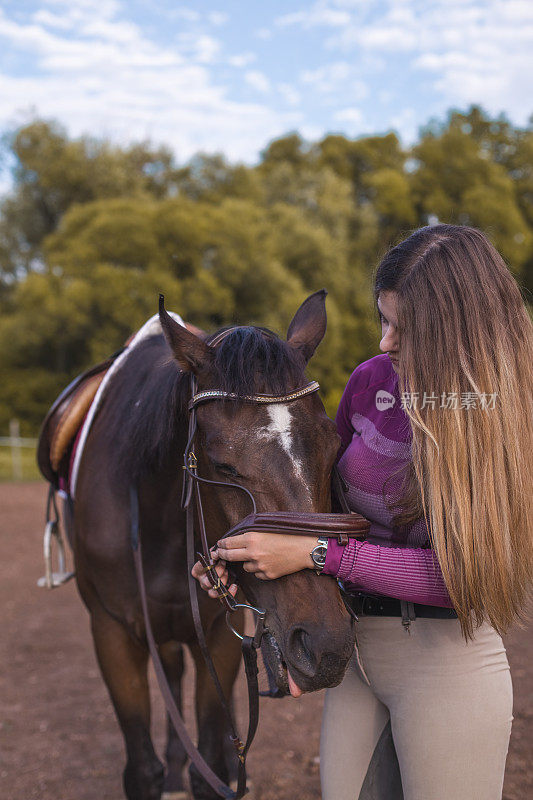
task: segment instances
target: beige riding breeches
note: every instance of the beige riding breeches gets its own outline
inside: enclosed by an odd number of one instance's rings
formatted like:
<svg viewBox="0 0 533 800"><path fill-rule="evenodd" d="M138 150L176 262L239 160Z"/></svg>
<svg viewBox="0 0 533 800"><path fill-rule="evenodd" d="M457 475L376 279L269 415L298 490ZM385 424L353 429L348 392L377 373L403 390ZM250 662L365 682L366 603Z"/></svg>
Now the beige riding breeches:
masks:
<svg viewBox="0 0 533 800"><path fill-rule="evenodd" d="M501 800L505 765L512 723L512 683L505 649L500 636L486 623L476 630L474 640L465 643L457 619L416 619L411 623L409 634L403 629L400 617L362 616L356 624L357 638L356 648L341 685L326 691L321 736L320 764L323 800L495 800Z"/></svg>

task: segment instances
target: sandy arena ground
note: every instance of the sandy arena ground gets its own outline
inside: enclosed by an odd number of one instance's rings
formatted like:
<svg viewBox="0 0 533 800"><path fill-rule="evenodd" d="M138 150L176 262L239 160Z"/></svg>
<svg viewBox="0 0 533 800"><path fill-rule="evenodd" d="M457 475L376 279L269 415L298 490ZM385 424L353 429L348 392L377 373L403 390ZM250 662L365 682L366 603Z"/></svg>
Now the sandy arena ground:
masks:
<svg viewBox="0 0 533 800"><path fill-rule="evenodd" d="M46 488L44 484L0 484L0 538L1 556L0 605L2 609L0 695L0 799L5 800L121 800L121 774L124 760L122 738L96 664L90 636L88 616L76 592L74 581L52 593L36 587L36 580L43 572L41 551ZM318 747L322 692L299 699L262 700L259 730L248 762L255 800L316 800L320 798L318 756ZM506 640L515 693L514 721L504 789L503 800L526 800L533 797L533 625L527 630L515 630ZM152 674L154 737L159 754L163 749L164 719L163 709ZM238 707L246 709L245 688L241 675L237 693ZM188 670L186 716L191 721L191 678Z"/></svg>

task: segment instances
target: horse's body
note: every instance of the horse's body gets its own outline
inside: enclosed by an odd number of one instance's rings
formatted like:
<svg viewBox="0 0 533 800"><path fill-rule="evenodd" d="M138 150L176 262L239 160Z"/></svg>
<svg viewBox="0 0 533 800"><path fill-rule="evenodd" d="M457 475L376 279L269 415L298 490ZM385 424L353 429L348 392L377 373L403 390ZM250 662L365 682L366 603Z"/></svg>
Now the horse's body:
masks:
<svg viewBox="0 0 533 800"><path fill-rule="evenodd" d="M169 730L166 775L150 741L146 638L130 543L129 489L133 482L138 486L141 536L150 618L168 678L179 705L183 661L182 644L188 647L196 665L196 704L200 751L222 779L232 778L222 710L196 641L188 599L184 515L180 507L182 454L186 445L188 370L195 372L200 388L225 388L236 393L292 391L304 382L304 366L325 331L324 296L319 292L303 304L290 327L288 344L254 329L236 329L215 350L164 315L161 320L166 337L152 336L133 351L110 383L86 443L78 475L73 521L73 537L77 582L89 613L98 661L124 735L127 754L124 783L127 800L158 800L162 792L181 791L185 754L176 736ZM215 402L198 410L198 434L195 449L202 475L241 483L253 492L259 510L329 511L329 476L339 441L316 394L277 408L230 402ZM274 581L261 581L241 569L237 578L249 601L266 608L270 637L263 649L281 690L287 691L286 665L303 690L310 691L339 683L353 646L354 632L334 581L308 570ZM200 592L200 606L207 641L226 694L230 698L240 659L240 645L226 626L221 605ZM250 511L241 492L217 489L202 494L210 545ZM192 768L191 781L195 798L213 798L213 792Z"/></svg>

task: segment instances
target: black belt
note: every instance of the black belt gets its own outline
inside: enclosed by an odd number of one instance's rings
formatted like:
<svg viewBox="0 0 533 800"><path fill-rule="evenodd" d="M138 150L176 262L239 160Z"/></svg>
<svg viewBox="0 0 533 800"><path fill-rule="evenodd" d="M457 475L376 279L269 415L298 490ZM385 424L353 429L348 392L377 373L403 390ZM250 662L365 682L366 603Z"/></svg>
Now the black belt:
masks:
<svg viewBox="0 0 533 800"><path fill-rule="evenodd" d="M371 615L376 616L403 616L402 609L402 601L393 598L374 596L359 592L354 594L349 594L344 591L343 598L345 602L357 616ZM415 617L426 618L441 618L446 619L457 618L457 614L453 608L409 603L409 607L414 613Z"/></svg>

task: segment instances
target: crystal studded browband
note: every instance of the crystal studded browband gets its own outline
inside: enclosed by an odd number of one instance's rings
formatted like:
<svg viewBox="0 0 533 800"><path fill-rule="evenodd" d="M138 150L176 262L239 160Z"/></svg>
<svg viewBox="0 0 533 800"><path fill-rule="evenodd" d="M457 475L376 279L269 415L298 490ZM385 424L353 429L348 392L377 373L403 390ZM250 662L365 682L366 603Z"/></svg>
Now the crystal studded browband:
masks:
<svg viewBox="0 0 533 800"><path fill-rule="evenodd" d="M312 381L305 386L298 389L291 393L281 396L270 395L266 394L248 395L241 395L234 393L225 392L218 390L208 390L200 392L194 395L189 402L188 406L189 410L204 402L220 399L234 399L252 403L263 404L269 404L289 402L318 391L320 384L316 381Z"/></svg>

